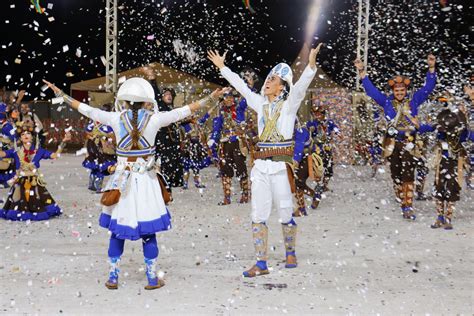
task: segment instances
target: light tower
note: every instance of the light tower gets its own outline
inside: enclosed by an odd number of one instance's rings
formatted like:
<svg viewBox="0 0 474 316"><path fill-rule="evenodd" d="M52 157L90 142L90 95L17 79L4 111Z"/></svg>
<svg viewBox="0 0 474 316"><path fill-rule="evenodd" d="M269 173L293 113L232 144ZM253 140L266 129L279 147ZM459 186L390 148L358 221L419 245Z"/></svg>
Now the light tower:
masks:
<svg viewBox="0 0 474 316"><path fill-rule="evenodd" d="M118 20L117 9L117 0L106 0L106 54L105 58L106 76L105 89L107 92L111 92L115 93L117 90L117 51L118 37L117 24Z"/></svg>
<svg viewBox="0 0 474 316"><path fill-rule="evenodd" d="M368 51L369 29L369 14L370 0L358 0L359 5L358 8L358 20L357 43L357 59L361 59L363 63L365 69L367 69ZM356 91L360 91L360 81L356 73Z"/></svg>

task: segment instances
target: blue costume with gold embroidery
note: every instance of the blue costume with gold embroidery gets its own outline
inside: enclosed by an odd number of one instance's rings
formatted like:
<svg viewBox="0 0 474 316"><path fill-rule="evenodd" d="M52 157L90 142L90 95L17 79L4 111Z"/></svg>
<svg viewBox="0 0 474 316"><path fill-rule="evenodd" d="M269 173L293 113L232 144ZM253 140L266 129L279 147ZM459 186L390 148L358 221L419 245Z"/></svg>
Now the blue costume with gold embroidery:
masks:
<svg viewBox="0 0 474 316"><path fill-rule="evenodd" d="M102 184L104 177L109 175L108 168L116 164L116 158L114 146L112 142L113 132L112 128L109 126L94 122L90 122L85 129L89 136L88 140L86 142L87 156L82 163L83 167L90 170L89 183L89 190L99 192L102 190Z"/></svg>
<svg viewBox="0 0 474 316"><path fill-rule="evenodd" d="M16 130L12 124L7 120L7 116L6 111L7 107L5 103L0 103L0 149L5 151L14 148L14 145L17 139L17 135ZM15 168L12 159L4 159L2 163L0 163L0 185L4 186L5 188L9 186L7 182L15 176Z"/></svg>
<svg viewBox="0 0 474 316"><path fill-rule="evenodd" d="M240 203L247 203L249 199L249 185L247 168L246 163L246 156L242 149L246 146L242 130L241 124L245 122L245 111L247 107L246 102L241 100L238 105L234 103L230 106L223 104L220 105L219 113L213 121L213 130L210 138L212 143L211 150L217 150L220 159L219 164L224 194L224 200L218 204L226 205L231 203L231 190L230 190L232 178L235 176L239 178L241 189L241 194Z"/></svg>
<svg viewBox="0 0 474 316"><path fill-rule="evenodd" d="M63 212L56 203L46 188L46 184L39 170L41 160L47 159L51 159L52 152L46 150L40 147L36 149L35 147L28 149L22 147L16 151L12 149L5 151L5 158L11 158L14 162L17 177L9 192L7 200L0 212L0 217L8 220L17 221L38 221L45 220L59 215Z"/></svg>
<svg viewBox="0 0 474 316"><path fill-rule="evenodd" d="M208 112L197 121L193 120L182 123L181 128L183 136L182 138L184 178L184 189L188 189L188 181L191 169L194 174L194 182L196 187L201 188L206 187L201 183L200 174L200 170L201 170L207 167L211 164L211 157L208 155L207 146L203 145L205 141L202 131L203 126L210 116Z"/></svg>
<svg viewBox="0 0 474 316"><path fill-rule="evenodd" d="M381 92L375 87L366 75L362 80L362 84L368 96L375 100L383 109L388 125L384 149L390 163L391 175L397 197L401 202L401 207L404 218L411 219L415 219L413 208L414 185L415 175L415 168L418 159L415 155L416 139L417 131L419 127L417 116L420 105L427 100L429 96L434 89L436 84L436 72L427 72L425 85L410 96L406 96L404 100L399 101L395 99L393 94L387 96Z"/></svg>

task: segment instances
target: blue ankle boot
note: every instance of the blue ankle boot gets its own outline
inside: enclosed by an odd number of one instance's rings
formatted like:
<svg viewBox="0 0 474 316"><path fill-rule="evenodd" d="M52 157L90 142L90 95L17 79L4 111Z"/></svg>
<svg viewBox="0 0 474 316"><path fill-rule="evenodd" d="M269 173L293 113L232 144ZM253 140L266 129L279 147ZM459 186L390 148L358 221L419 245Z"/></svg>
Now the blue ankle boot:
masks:
<svg viewBox="0 0 474 316"><path fill-rule="evenodd" d="M148 283L145 287L145 290L150 290L157 289L165 285L164 281L158 278L156 271L157 259L158 258L151 259L145 258L144 261L146 265L146 272Z"/></svg>
<svg viewBox="0 0 474 316"><path fill-rule="evenodd" d="M120 261L120 257L109 257L109 263L110 267L109 274L109 278L105 285L108 289L118 289L118 278L120 270L118 269L118 265Z"/></svg>

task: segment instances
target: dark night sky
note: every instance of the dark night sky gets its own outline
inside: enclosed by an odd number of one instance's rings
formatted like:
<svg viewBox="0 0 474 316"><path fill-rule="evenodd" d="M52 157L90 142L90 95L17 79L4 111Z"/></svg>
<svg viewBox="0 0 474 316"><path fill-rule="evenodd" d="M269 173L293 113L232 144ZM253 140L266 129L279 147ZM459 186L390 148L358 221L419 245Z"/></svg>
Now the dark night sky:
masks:
<svg viewBox="0 0 474 316"><path fill-rule="evenodd" d="M305 27L311 0L256 0L250 1L257 13L251 14L240 0L210 0L190 1L178 0L158 1L118 0L122 7L120 11L120 69L124 70L157 61L215 82L221 82L215 70L204 57L206 48L229 49L229 65L236 69L248 65L256 68L261 76L265 76L270 67L281 61L292 62L299 52L304 41ZM54 7L42 16L31 9L27 0L2 0L0 4L0 13L3 21L0 53L1 68L0 85L12 89L25 88L35 97L39 96L39 79L47 78L59 84L68 84L105 74L105 69L99 57L105 55L105 2L94 0L56 0L40 1L43 6L52 3ZM472 10L472 1L448 1L448 11L436 1L373 1L371 47L369 62L377 70L373 75L382 82L397 72L414 72L418 78L425 68L419 66L428 52L433 51L443 59L439 65L447 69L446 81L454 76L460 79L469 69L472 59L468 48L470 44L468 23ZM317 30L313 38L313 44L321 40L328 44L322 51L318 60L330 77L342 85L349 86L353 83L353 71L351 63L355 55L356 0L324 0L327 8L321 15ZM185 49L195 51L199 57L196 62L190 62L173 50L173 40L178 40L187 45ZM146 40L150 34L160 41L160 46L153 40ZM63 52L63 45L68 45L69 51ZM80 57L76 56L77 49L81 50ZM21 60L21 64L14 63L17 58ZM12 77L6 82L7 75Z"/></svg>

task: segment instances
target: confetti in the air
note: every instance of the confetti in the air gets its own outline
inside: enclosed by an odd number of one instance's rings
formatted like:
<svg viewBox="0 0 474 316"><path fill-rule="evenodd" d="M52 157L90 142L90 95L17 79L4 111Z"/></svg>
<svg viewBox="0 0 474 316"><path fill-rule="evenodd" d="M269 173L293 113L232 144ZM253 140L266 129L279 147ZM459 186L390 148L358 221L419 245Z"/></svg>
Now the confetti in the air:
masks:
<svg viewBox="0 0 474 316"><path fill-rule="evenodd" d="M40 4L40 0L30 0L32 5L33 5L37 13L42 14L46 11L45 10Z"/></svg>

